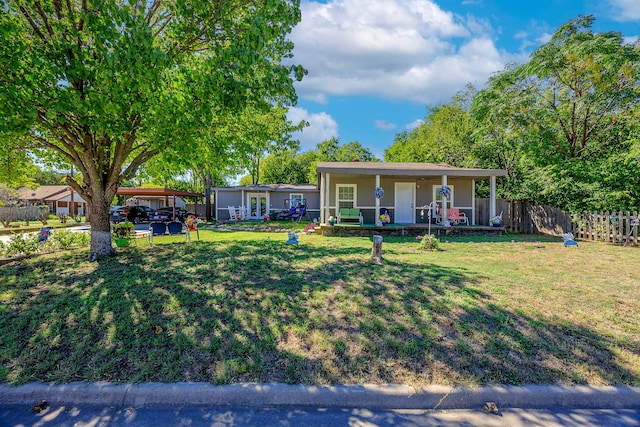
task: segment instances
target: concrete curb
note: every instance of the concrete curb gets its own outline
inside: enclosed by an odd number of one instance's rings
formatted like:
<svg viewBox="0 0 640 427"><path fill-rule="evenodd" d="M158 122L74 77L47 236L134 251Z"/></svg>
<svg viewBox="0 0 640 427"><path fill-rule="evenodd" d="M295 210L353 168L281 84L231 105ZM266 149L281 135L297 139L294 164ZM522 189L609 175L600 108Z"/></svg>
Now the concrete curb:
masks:
<svg viewBox="0 0 640 427"><path fill-rule="evenodd" d="M150 383L131 385L120 385L109 383L74 383L62 385L51 385L40 383L33 383L21 386L0 385L0 404L21 404L34 405L44 399L51 404L68 405L95 405L120 407L163 406L300 406L385 409L479 409L488 401L493 401L501 408L522 408L537 409L560 408L587 409L630 409L640 408L640 388L624 387L599 387L581 386L573 387L532 385L519 387L503 386L475 388L462 388L435 386L418 389L402 385L317 386L276 384L241 384L217 386L206 383Z"/></svg>

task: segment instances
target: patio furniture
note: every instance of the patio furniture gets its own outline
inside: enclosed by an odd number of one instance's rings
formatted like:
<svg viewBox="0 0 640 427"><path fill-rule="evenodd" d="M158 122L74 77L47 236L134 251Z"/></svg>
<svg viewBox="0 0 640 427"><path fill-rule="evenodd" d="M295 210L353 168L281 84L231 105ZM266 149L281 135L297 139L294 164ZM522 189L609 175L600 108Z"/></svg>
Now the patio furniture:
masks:
<svg viewBox="0 0 640 427"><path fill-rule="evenodd" d="M183 228L183 224L180 222L176 221L172 221L167 224L167 229L169 233L169 235L182 234Z"/></svg>
<svg viewBox="0 0 640 427"><path fill-rule="evenodd" d="M294 221L300 222L301 219L307 215L306 206L302 206L294 210L296 211L291 215L291 220Z"/></svg>
<svg viewBox="0 0 640 427"><path fill-rule="evenodd" d="M465 212L460 212L459 208L448 208L447 211L447 220L459 225L463 223L467 225L469 224ZM442 217L442 208L440 208L438 212L439 216Z"/></svg>
<svg viewBox="0 0 640 427"><path fill-rule="evenodd" d="M238 221L238 217L236 212L236 208L233 206L228 206L229 216L231 221L237 222Z"/></svg>
<svg viewBox="0 0 640 427"><path fill-rule="evenodd" d="M284 211L280 213L277 217L277 219L281 220L285 220L292 219L292 216L296 213L297 209L295 207L291 207L288 211Z"/></svg>
<svg viewBox="0 0 640 427"><path fill-rule="evenodd" d="M162 222L151 222L149 228L148 241L150 245L153 241L153 236L166 234L167 230L167 224Z"/></svg>
<svg viewBox="0 0 640 427"><path fill-rule="evenodd" d="M356 208L340 208L338 214L337 222L342 223L348 221L357 221L361 226L363 223L363 217L360 211L360 209Z"/></svg>

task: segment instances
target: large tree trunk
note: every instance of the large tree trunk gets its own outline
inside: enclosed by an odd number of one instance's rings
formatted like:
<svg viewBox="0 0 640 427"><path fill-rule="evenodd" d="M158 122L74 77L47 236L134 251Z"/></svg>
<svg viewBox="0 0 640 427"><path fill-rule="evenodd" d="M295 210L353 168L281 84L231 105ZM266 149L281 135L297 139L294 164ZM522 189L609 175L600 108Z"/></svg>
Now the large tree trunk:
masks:
<svg viewBox="0 0 640 427"><path fill-rule="evenodd" d="M92 213L90 222L91 226L90 259L94 261L103 258L116 254L115 249L112 244L111 231L111 225L109 219L109 207L112 200L106 201L104 197L94 197L92 201L91 208Z"/></svg>

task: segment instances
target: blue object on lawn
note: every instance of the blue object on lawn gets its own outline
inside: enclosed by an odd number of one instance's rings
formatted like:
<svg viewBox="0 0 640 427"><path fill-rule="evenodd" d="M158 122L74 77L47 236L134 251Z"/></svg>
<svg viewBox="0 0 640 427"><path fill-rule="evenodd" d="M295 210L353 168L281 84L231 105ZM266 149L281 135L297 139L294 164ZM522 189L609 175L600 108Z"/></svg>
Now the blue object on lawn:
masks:
<svg viewBox="0 0 640 427"><path fill-rule="evenodd" d="M298 243L298 231L293 231L295 232L288 232L288 239L286 243L289 244L293 244L297 245Z"/></svg>

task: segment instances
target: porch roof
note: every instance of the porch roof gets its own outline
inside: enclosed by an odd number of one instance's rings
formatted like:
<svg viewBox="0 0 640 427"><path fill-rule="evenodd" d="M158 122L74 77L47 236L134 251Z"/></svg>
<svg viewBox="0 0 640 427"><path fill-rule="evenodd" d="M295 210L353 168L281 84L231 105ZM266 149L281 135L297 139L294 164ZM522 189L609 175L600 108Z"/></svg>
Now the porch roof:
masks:
<svg viewBox="0 0 640 427"><path fill-rule="evenodd" d="M237 191L268 192L307 192L318 191L318 187L314 184L257 184L253 185L238 186L222 187L216 187L211 189L215 191L224 191L228 192Z"/></svg>
<svg viewBox="0 0 640 427"><path fill-rule="evenodd" d="M371 175L394 176L441 176L445 175L453 177L465 177L477 179L488 179L493 176L506 176L508 171L500 169L460 168L442 163L411 163L389 162L317 162L317 168L318 174L324 173L328 173L352 175Z"/></svg>

